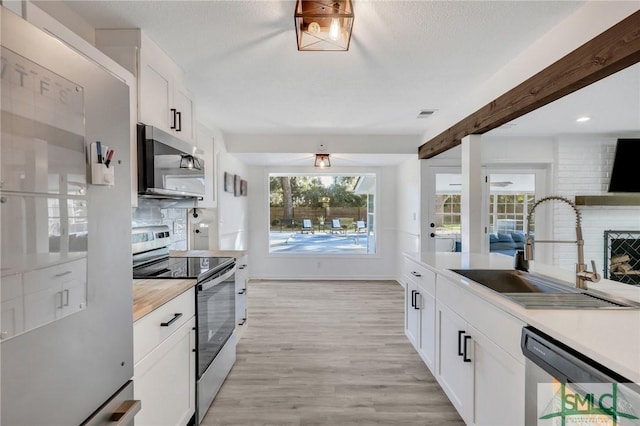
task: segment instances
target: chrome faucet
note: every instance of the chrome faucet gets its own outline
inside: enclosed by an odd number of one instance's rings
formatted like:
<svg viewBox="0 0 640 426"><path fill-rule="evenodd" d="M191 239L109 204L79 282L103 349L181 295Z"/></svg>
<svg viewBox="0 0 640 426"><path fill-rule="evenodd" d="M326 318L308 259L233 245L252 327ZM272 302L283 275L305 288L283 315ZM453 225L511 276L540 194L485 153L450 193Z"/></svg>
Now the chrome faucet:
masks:
<svg viewBox="0 0 640 426"><path fill-rule="evenodd" d="M569 243L577 245L577 251L576 278L575 287L579 289L587 289L586 281L596 282L600 281L601 276L597 273L595 261L591 261L593 271L588 271L584 261L584 253L583 248L584 244L581 225L581 216L575 204L566 198L559 196L547 196L537 201L530 210L527 217L527 228L525 250L524 256L525 260L534 260L533 243ZM531 236L531 217L538 205L551 200L561 201L571 206L576 215L576 241L558 240L534 240Z"/></svg>

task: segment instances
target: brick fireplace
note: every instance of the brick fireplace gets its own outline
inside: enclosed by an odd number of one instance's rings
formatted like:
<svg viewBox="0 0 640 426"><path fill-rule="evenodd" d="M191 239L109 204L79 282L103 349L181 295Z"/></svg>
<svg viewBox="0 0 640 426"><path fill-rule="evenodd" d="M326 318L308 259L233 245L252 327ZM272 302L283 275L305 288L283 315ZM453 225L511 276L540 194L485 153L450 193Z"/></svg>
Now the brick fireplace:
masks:
<svg viewBox="0 0 640 426"><path fill-rule="evenodd" d="M605 278L624 283L634 285L640 285L640 231L626 231L608 230L604 232L604 274Z"/></svg>

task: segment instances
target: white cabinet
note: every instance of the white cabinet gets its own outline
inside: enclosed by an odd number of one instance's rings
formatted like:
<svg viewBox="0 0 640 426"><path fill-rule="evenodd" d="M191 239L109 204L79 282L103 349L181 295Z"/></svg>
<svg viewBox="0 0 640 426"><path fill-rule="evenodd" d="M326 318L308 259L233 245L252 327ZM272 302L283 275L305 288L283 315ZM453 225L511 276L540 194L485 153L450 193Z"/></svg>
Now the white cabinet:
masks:
<svg viewBox="0 0 640 426"><path fill-rule="evenodd" d="M525 388L524 379L524 365L508 354L484 335L471 327L473 346L472 350L474 367L474 424L479 425L500 425L509 426L519 424L524 424L524 418L525 402L523 397Z"/></svg>
<svg viewBox="0 0 640 426"><path fill-rule="evenodd" d="M22 274L14 274L1 277L0 303L0 340L7 339L23 332L24 330L24 306L22 278Z"/></svg>
<svg viewBox="0 0 640 426"><path fill-rule="evenodd" d="M416 301L417 286L414 282L407 278L403 277L405 281L405 333L416 349L419 347L419 329L420 325L419 310L416 306Z"/></svg>
<svg viewBox="0 0 640 426"><path fill-rule="evenodd" d="M246 324L247 318L247 283L249 275L248 264L248 255L243 255L237 259L236 266L235 280L236 302L236 324L238 328Z"/></svg>
<svg viewBox="0 0 640 426"><path fill-rule="evenodd" d="M25 331L41 326L85 309L87 301L87 281L86 258L28 272L23 274L24 308L23 318Z"/></svg>
<svg viewBox="0 0 640 426"><path fill-rule="evenodd" d="M436 277L435 273L417 264L409 259L405 259L403 279L405 283L405 333L419 353L430 370L434 372L435 360L435 295Z"/></svg>
<svg viewBox="0 0 640 426"><path fill-rule="evenodd" d="M438 339L438 359L436 376L440 384L452 403L456 408L463 419L467 424L471 424L473 413L473 383L472 344L468 324L458 315L443 304L438 303L437 310L438 327L437 331Z"/></svg>
<svg viewBox="0 0 640 426"><path fill-rule="evenodd" d="M138 78L138 121L148 125L154 126L183 140L195 145L195 109L192 96L186 88L184 82L183 71L150 39L140 29L128 30L96 30L96 46L113 59L133 73Z"/></svg>
<svg viewBox="0 0 640 426"><path fill-rule="evenodd" d="M195 308L195 296L194 289L190 289L134 323L134 398L142 401L142 408L136 417L136 425L186 425L195 413Z"/></svg>
<svg viewBox="0 0 640 426"><path fill-rule="evenodd" d="M524 424L524 359L519 347L521 329L525 324L478 297L461 288L439 274L437 280L437 378L443 389L467 424L499 426L506 425Z"/></svg>
<svg viewBox="0 0 640 426"><path fill-rule="evenodd" d="M524 358L519 347L521 329L525 324L450 280L441 274L422 265L409 258L405 258L402 278L405 284L405 333L416 349L466 423L478 425L509 425L524 424Z"/></svg>
<svg viewBox="0 0 640 426"><path fill-rule="evenodd" d="M428 292L419 286L419 291L418 296L419 300L418 304L420 311L420 342L418 350L424 361L431 371L434 371L435 367L436 328L436 307L434 295Z"/></svg>
<svg viewBox="0 0 640 426"><path fill-rule="evenodd" d="M502 425L509 426L524 423L524 370L523 365L500 348L488 338L443 304L438 304L437 310L438 324L438 359L437 378L443 389L464 420L468 424L497 426Z"/></svg>

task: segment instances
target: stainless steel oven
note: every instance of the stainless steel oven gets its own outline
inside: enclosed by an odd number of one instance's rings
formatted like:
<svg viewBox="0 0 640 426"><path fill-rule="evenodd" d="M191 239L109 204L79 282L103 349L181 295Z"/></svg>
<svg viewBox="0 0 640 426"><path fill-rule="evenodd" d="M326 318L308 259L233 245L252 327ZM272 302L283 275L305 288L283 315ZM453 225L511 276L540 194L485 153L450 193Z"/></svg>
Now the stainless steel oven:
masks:
<svg viewBox="0 0 640 426"><path fill-rule="evenodd" d="M235 261L222 269L215 274L198 281L196 289L197 343L197 420L201 422L230 369L235 361L235 337L233 333L235 326Z"/></svg>
<svg viewBox="0 0 640 426"><path fill-rule="evenodd" d="M196 413L196 421L200 423L236 360L235 313L235 274L236 266L235 259L228 257L169 257L170 230L164 225L133 228L132 233L133 265L133 278L154 279L179 279L192 278L196 280L196 398L197 402Z"/></svg>
<svg viewBox="0 0 640 426"><path fill-rule="evenodd" d="M597 425L601 424L618 425L640 425L640 386L625 378L560 342L532 327L524 327L522 333L521 346L526 359L525 368L525 422L527 426L567 424Z"/></svg>

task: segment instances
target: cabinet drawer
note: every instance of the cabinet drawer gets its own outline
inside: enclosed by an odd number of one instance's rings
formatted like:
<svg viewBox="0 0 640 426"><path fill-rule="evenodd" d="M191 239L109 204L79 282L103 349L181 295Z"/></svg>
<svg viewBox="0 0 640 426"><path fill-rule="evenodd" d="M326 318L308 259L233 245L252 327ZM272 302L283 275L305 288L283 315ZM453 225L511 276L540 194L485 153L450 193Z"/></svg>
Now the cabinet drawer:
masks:
<svg viewBox="0 0 640 426"><path fill-rule="evenodd" d="M436 274L431 270L408 258L405 258L404 269L404 275L409 277L416 285L433 296L435 296L436 282Z"/></svg>
<svg viewBox="0 0 640 426"><path fill-rule="evenodd" d="M24 293L27 294L42 291L57 285L69 282L86 282L87 278L87 271L86 258L84 258L65 263L28 272L23 275Z"/></svg>
<svg viewBox="0 0 640 426"><path fill-rule="evenodd" d="M497 308L493 305L468 291L461 288L443 276L438 275L438 300L460 315L469 323L517 360L523 360L520 344L522 327L526 325L518 319L507 313Z"/></svg>
<svg viewBox="0 0 640 426"><path fill-rule="evenodd" d="M190 289L156 309L134 323L134 363L136 363L157 346L161 343L195 315L195 288Z"/></svg>

